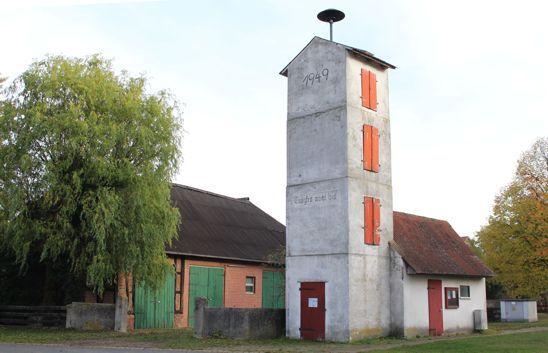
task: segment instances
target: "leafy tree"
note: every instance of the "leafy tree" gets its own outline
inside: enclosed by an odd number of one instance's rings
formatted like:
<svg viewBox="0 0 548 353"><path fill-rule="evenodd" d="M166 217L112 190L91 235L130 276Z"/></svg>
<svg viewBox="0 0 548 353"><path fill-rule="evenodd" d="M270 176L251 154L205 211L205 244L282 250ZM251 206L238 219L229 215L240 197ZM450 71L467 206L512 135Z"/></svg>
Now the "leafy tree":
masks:
<svg viewBox="0 0 548 353"><path fill-rule="evenodd" d="M541 138L535 142L531 149L525 152L520 158L514 179L496 198L492 214L489 219L488 225L482 228L478 235L487 263L496 273L495 281L504 286L506 292L512 297L525 297L538 298L543 291L548 290L548 221L547 202L548 180L548 138Z"/></svg>
<svg viewBox="0 0 548 353"><path fill-rule="evenodd" d="M115 74L109 61L95 55L84 59L53 56L34 63L4 90L0 105L0 247L12 253L19 265L24 267L30 254L39 254L41 261L54 261L60 258L67 259L71 272L77 276L85 276L86 284L100 293L115 280L118 274L130 273L137 279L156 287L171 268L165 254L165 246L176 235L179 219L178 210L170 204L171 179L176 170L179 157L180 126L176 101L165 91L151 94L146 92L146 78L130 77L127 73Z"/></svg>

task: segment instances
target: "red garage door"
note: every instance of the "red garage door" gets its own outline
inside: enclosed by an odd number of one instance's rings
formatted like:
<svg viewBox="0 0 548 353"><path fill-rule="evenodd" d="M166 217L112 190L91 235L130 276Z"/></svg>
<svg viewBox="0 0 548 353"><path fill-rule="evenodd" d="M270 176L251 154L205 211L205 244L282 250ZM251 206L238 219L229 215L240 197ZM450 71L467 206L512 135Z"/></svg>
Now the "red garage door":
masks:
<svg viewBox="0 0 548 353"><path fill-rule="evenodd" d="M325 340L325 282L302 282L300 287L301 295L301 324L300 330L302 339L313 340Z"/></svg>

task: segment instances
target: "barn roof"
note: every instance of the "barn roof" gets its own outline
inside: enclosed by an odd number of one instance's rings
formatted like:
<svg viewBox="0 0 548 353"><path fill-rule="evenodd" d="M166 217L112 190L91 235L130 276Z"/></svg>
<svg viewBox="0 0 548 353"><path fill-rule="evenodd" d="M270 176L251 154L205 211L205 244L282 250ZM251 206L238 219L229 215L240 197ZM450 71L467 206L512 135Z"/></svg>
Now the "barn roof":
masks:
<svg viewBox="0 0 548 353"><path fill-rule="evenodd" d="M493 272L472 252L468 245L464 242L447 221L434 219L400 212L394 212L394 240L391 244L409 266L410 274L449 275L453 276L484 277L492 276Z"/></svg>
<svg viewBox="0 0 548 353"><path fill-rule="evenodd" d="M166 250L167 253L194 256L248 261L255 262L266 262L266 257L271 253L285 246L285 227L280 223L256 206L246 198L234 198L174 183L171 192L171 199L175 206L179 208L181 219L178 236Z"/></svg>

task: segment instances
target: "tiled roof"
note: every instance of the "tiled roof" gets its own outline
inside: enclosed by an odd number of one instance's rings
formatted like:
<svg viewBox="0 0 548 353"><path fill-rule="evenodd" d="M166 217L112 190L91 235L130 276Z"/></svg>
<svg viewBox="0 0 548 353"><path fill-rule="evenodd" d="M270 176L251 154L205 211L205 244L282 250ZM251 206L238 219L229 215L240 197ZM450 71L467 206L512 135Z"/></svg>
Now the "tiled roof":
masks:
<svg viewBox="0 0 548 353"><path fill-rule="evenodd" d="M492 276L493 272L472 252L468 245L464 242L447 221L434 219L400 212L394 212L394 240L391 244L409 266L410 273L419 274L482 277Z"/></svg>

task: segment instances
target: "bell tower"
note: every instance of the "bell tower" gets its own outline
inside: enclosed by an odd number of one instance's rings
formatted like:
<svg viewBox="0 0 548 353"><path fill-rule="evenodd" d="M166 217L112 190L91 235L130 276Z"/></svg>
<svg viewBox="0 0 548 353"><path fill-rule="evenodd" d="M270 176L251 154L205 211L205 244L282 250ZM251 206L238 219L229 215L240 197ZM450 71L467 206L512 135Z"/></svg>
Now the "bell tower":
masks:
<svg viewBox="0 0 548 353"><path fill-rule="evenodd" d="M366 337L388 335L390 328L390 257L388 243L393 237L388 70L396 67L365 51L320 38L315 36L306 46L280 73L288 78L286 228L286 275L287 337L347 341Z"/></svg>

